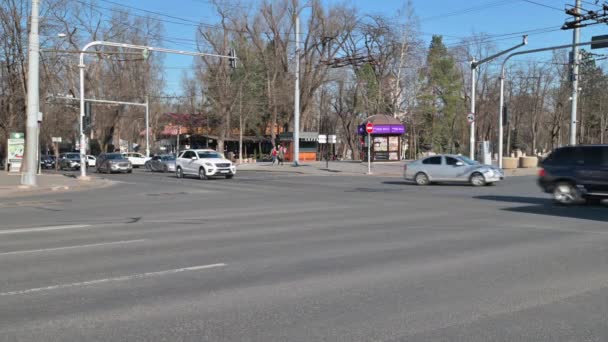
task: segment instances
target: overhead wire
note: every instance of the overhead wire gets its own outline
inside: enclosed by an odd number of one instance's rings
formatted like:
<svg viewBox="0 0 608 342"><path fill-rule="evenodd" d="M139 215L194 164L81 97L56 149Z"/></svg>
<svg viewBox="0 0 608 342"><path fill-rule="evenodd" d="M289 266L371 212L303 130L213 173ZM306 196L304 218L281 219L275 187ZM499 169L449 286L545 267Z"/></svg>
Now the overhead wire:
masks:
<svg viewBox="0 0 608 342"><path fill-rule="evenodd" d="M539 6L547 8L556 10L562 12L564 12L564 9L560 9L560 8L548 5L534 1L530 0L521 0L521 1Z"/></svg>

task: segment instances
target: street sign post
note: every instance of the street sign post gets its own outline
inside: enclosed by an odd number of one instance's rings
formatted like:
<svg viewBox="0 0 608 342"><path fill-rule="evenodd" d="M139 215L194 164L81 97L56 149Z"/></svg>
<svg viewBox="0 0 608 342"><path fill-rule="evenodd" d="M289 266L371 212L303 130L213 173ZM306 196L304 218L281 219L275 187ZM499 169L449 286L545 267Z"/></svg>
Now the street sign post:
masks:
<svg viewBox="0 0 608 342"><path fill-rule="evenodd" d="M373 131L373 123L369 122L366 125L366 131L368 135L368 151L367 155L368 163L368 174L371 174L371 146L372 142L371 138L371 134Z"/></svg>

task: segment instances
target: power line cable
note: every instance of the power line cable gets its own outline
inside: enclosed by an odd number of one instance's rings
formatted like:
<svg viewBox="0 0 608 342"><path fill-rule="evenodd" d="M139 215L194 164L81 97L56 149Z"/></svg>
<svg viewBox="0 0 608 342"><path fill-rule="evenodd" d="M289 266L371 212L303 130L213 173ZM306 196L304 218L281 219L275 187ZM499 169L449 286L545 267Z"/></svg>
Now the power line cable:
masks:
<svg viewBox="0 0 608 342"><path fill-rule="evenodd" d="M521 1L532 4L543 7L556 10L562 12L563 12L563 9L560 9L560 8L548 5L534 1L530 0L521 0Z"/></svg>

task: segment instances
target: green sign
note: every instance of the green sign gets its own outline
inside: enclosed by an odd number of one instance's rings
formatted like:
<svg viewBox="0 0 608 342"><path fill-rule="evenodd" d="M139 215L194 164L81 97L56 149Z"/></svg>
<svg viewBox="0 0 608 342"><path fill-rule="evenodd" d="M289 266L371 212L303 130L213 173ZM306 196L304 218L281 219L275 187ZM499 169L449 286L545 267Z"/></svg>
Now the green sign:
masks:
<svg viewBox="0 0 608 342"><path fill-rule="evenodd" d="M9 138L10 139L23 139L24 137L24 133L15 132L11 132Z"/></svg>

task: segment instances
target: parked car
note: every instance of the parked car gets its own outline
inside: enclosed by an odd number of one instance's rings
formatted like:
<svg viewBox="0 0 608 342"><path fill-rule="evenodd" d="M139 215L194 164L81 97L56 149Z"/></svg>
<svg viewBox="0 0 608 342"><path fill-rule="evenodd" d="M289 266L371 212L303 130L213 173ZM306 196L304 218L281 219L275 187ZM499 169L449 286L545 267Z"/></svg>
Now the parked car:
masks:
<svg viewBox="0 0 608 342"><path fill-rule="evenodd" d="M123 154L117 153L102 153L97 157L96 164L96 169L99 174L103 172L108 173L119 172L128 173L132 173L132 165L130 161L123 156Z"/></svg>
<svg viewBox="0 0 608 342"><path fill-rule="evenodd" d="M41 168L46 169L54 169L56 164L55 156L49 155L42 155L40 161Z"/></svg>
<svg viewBox="0 0 608 342"><path fill-rule="evenodd" d="M584 201L591 202L597 202L608 198L608 145L579 145L559 148L553 151L541 164L538 181L539 185L545 192L553 194L554 199L557 203L566 205L580 203Z"/></svg>
<svg viewBox="0 0 608 342"><path fill-rule="evenodd" d="M87 155L87 167L95 167L96 163L96 157L91 155Z"/></svg>
<svg viewBox="0 0 608 342"><path fill-rule="evenodd" d="M187 175L193 175L198 176L202 181L210 177L223 176L228 179L233 178L236 173L236 167L231 161L226 159L222 154L213 150L203 149L197 150L184 150L179 156L176 161L176 173L178 178L182 178Z"/></svg>
<svg viewBox="0 0 608 342"><path fill-rule="evenodd" d="M65 153L60 156L59 164L59 168L62 170L76 170L80 169L81 162L80 158L80 154L77 152L71 152L69 153Z"/></svg>
<svg viewBox="0 0 608 342"><path fill-rule="evenodd" d="M176 172L175 164L176 166L176 158L172 155L158 155L160 156L155 156L148 160L145 164L146 169L151 171L170 172Z"/></svg>
<svg viewBox="0 0 608 342"><path fill-rule="evenodd" d="M137 168L145 165L146 161L148 161L150 158L143 155L143 154L136 152L127 152L122 154L125 159L128 159L131 163L133 167Z"/></svg>
<svg viewBox="0 0 608 342"><path fill-rule="evenodd" d="M416 182L419 185L427 185L434 182L454 182L469 183L474 186L490 185L504 179L504 172L500 169L493 166L481 164L464 156L454 155L436 155L417 160L404 166L404 179Z"/></svg>

